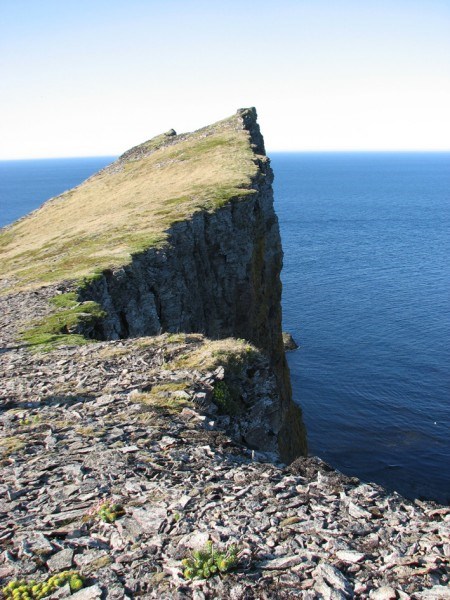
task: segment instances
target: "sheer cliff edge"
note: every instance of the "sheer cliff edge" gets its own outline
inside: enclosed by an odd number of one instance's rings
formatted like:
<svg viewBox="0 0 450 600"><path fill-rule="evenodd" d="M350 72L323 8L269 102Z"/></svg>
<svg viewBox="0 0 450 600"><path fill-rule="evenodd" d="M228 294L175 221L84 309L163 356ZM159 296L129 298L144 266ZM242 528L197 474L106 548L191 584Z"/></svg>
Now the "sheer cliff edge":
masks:
<svg viewBox="0 0 450 600"><path fill-rule="evenodd" d="M227 398L231 429L242 442L255 449L278 454L285 463L307 453L306 436L299 408L292 402L289 372L284 353L281 325L281 285L282 251L278 222L273 206L272 173L254 108L238 110L234 116L192 133L178 135L172 130L129 150L115 162L75 188L45 203L41 208L0 232L0 295L12 312L11 334L33 349L52 351L62 345L83 344L90 340L114 340L171 334L200 334L210 342L211 352L223 358L224 378L212 392L220 405L220 396ZM220 351L212 341L236 338ZM192 360L186 359L190 369L198 368L192 353Z"/></svg>

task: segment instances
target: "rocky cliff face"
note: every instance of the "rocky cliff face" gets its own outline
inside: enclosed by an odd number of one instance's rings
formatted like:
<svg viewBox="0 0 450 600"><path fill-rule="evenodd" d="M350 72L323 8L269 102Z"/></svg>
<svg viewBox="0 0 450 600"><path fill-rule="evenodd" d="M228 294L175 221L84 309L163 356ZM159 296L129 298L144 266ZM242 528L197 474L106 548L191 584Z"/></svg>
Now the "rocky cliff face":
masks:
<svg viewBox="0 0 450 600"><path fill-rule="evenodd" d="M198 332L212 339L234 337L249 340L268 356L277 379L280 396L279 406L271 406L277 414L275 431L281 456L287 462L306 453L306 437L299 408L292 403L289 374L283 347L281 325L281 285L282 249L277 217L273 207L273 175L256 118L256 110L239 110L235 121L248 133L257 171L250 184L255 193L249 196L231 198L227 204L214 212L200 211L187 220L175 224L169 229L167 244L161 249L154 248L134 255L130 264L104 273L83 290L83 299L96 300L107 314L92 333L98 339L112 339L156 335L162 332ZM174 144L169 135L167 143Z"/></svg>
<svg viewBox="0 0 450 600"><path fill-rule="evenodd" d="M240 372L227 373L239 411L234 415L233 431L240 431L240 440L262 451L275 451L287 463L306 452L306 437L299 408L292 403L289 374L285 358L281 330L281 283L282 251L277 218L273 206L272 173L257 120L254 108L239 110L236 115L192 133L178 135L172 130L128 151L114 163L74 189L44 204L39 210L0 232L0 290L7 295L6 305L11 306L17 320L35 320L21 336L29 345L50 347L85 342L85 338L115 340L171 333L199 333L211 340L238 338L247 340L266 357L267 366L240 359Z"/></svg>

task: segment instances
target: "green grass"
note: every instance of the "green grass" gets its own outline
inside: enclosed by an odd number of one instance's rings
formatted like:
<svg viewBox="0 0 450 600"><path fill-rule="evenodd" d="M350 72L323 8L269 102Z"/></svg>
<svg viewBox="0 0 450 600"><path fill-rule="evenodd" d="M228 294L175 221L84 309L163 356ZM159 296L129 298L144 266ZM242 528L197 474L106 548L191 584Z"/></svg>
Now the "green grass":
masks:
<svg viewBox="0 0 450 600"><path fill-rule="evenodd" d="M67 292L69 293L64 293L56 296L50 299L50 303L59 308L67 308L71 309L75 307L79 304L76 292Z"/></svg>
<svg viewBox="0 0 450 600"><path fill-rule="evenodd" d="M215 383L213 391L213 401L219 409L219 413L233 416L237 416L242 413L244 409L239 400L239 393L234 390L224 381L219 381Z"/></svg>
<svg viewBox="0 0 450 600"><path fill-rule="evenodd" d="M173 370L180 369L197 369L205 371L209 371L214 370L218 365L223 366L232 373L239 373L245 365L261 356L260 352L256 348L246 341L241 339L229 338L218 340L211 340L204 338L202 344L197 347L192 348L187 348L188 352L176 356L167 362L166 367ZM203 340L199 335L199 341Z"/></svg>
<svg viewBox="0 0 450 600"><path fill-rule="evenodd" d="M44 317L31 323L20 333L24 342L36 350L51 350L62 345L80 345L90 342L82 334L77 332L78 327L93 325L99 319L106 315L98 304L92 301L78 302L76 292L70 292L51 298L50 303L54 305L57 310Z"/></svg>
<svg viewBox="0 0 450 600"><path fill-rule="evenodd" d="M143 405L152 411L161 412L171 414L178 414L186 406L190 404L189 399L177 397L173 392L185 390L188 385L186 382L172 382L153 386L150 392L143 392L132 396L132 401Z"/></svg>

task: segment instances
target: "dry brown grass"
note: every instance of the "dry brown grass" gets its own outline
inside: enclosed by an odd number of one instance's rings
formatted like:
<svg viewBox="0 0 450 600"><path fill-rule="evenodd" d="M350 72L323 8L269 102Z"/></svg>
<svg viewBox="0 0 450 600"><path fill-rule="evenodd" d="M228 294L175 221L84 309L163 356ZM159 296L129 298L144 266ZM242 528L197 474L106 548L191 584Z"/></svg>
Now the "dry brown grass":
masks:
<svg viewBox="0 0 450 600"><path fill-rule="evenodd" d="M203 343L197 347L191 348L187 347L185 352L179 355L174 359L166 364L166 368L171 369L197 369L201 371L210 371L221 365L227 364L230 360L240 363L246 361L250 356L258 353L257 349L249 343L244 340L229 338L218 340L210 340L205 337Z"/></svg>
<svg viewBox="0 0 450 600"><path fill-rule="evenodd" d="M5 437L0 440L0 458L4 459L14 453L19 451L25 447L25 442L23 437L15 436L11 436L9 437Z"/></svg>
<svg viewBox="0 0 450 600"><path fill-rule="evenodd" d="M91 178L76 188L49 201L32 214L0 232L0 279L4 279L3 292L34 287L66 279L74 280L108 268L120 266L129 262L133 253L165 243L167 228L175 222L187 218L199 209L212 210L236 197L240 197L253 193L250 184L256 169L247 131L240 129L236 118L232 117L211 127L182 137L173 144L159 149L142 159L125 162L119 169L108 169Z"/></svg>

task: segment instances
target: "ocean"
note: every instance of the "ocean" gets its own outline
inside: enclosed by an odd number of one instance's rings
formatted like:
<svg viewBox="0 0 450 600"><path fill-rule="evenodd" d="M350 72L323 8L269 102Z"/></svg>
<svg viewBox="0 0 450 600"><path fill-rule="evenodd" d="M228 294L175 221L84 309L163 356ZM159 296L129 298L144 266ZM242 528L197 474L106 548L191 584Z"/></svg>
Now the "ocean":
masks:
<svg viewBox="0 0 450 600"><path fill-rule="evenodd" d="M318 455L344 473L375 482L411 498L422 497L450 503L450 153L314 153L271 155L275 176L276 209L279 216L284 250L283 289L284 328L292 333L301 348L289 356L294 396L303 408L311 453Z"/></svg>
<svg viewBox="0 0 450 600"><path fill-rule="evenodd" d="M283 326L301 346L288 355L295 400L301 404L308 432L309 450L343 472L376 483L407 496L450 502L450 298L450 153L272 153L272 163L275 173L275 205L279 218L284 251L283 288ZM67 190L112 161L112 157L0 162L0 227L38 207L46 199Z"/></svg>

